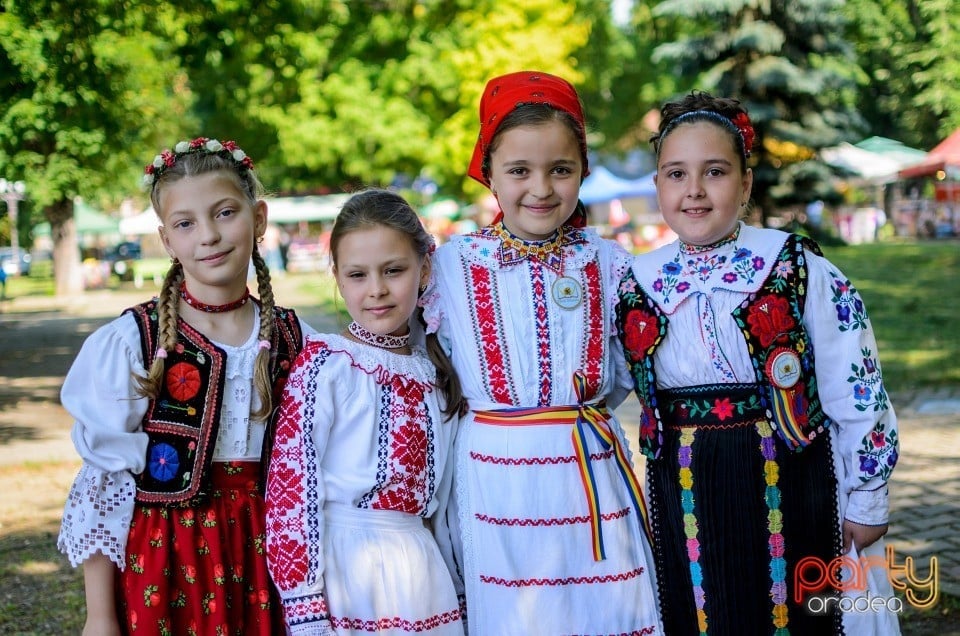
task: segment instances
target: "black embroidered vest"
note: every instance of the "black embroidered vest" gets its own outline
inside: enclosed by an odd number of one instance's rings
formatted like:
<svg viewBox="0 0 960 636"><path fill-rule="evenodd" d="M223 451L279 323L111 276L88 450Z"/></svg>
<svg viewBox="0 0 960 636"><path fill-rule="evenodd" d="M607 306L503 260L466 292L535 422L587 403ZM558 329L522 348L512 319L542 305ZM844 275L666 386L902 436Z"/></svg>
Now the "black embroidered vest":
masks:
<svg viewBox="0 0 960 636"><path fill-rule="evenodd" d="M208 476L219 428L225 380L226 353L182 320L178 320L178 343L167 355L164 378L158 396L150 402L141 427L148 435L145 470L135 477L137 487L136 500L144 503L189 506L201 501L208 489ZM270 368L274 406L278 403L291 365L302 347L303 336L298 319L292 310L274 307ZM153 300L125 310L133 315L138 324L145 367L149 369L156 354L158 338L157 302ZM275 416L268 417L261 457L264 478L273 438Z"/></svg>
<svg viewBox="0 0 960 636"><path fill-rule="evenodd" d="M777 260L762 286L731 313L744 336L754 369L759 400L784 446L791 451L800 451L831 424L822 409L816 385L814 353L802 321L807 289L807 272L804 247L819 255L820 249L813 241L797 235L790 235L780 250ZM628 270L619 288L636 290L628 292L621 291L616 311L618 333L641 407L640 451L652 460L658 456L663 442L663 421L658 403L654 353L665 336L669 325L669 318L646 293L634 277L632 270Z"/></svg>

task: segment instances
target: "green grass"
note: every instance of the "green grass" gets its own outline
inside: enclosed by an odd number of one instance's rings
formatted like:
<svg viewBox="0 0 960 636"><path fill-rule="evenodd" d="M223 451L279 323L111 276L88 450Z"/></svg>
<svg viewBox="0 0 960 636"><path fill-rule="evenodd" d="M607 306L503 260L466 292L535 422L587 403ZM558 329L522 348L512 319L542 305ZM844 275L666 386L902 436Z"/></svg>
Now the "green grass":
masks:
<svg viewBox="0 0 960 636"><path fill-rule="evenodd" d="M960 332L953 324L960 315L960 241L911 241L824 248L824 253L853 283L861 293L876 334L885 383L889 391L895 394L900 391L960 384Z"/></svg>

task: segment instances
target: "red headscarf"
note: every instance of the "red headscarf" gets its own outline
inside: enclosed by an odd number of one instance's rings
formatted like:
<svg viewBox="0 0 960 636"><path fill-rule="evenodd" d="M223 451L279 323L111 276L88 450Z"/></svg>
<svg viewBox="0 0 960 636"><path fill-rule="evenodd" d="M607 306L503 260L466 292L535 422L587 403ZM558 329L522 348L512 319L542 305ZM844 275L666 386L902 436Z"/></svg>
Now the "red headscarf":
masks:
<svg viewBox="0 0 960 636"><path fill-rule="evenodd" d="M521 71L493 78L487 84L480 102L479 112L481 127L467 174L489 188L491 182L483 173L482 164L489 145L503 119L521 104L532 103L546 104L570 114L580 126L579 142L584 166L583 178L589 175L585 134L585 120L578 94L572 85L564 79L545 73L533 71Z"/></svg>

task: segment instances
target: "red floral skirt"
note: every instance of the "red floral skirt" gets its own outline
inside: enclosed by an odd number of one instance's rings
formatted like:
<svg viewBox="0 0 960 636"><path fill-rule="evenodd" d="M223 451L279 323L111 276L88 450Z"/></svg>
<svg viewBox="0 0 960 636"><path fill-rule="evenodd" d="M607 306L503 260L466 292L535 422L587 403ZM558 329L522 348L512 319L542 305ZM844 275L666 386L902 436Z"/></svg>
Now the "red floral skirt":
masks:
<svg viewBox="0 0 960 636"><path fill-rule="evenodd" d="M124 621L130 634L187 635L264 635L284 633L281 607L268 574L265 553L265 517L263 496L258 492L260 467L258 462L217 462L211 468L211 493L204 503L192 508L178 508L137 504L131 524L126 555L128 561L118 583Z"/></svg>

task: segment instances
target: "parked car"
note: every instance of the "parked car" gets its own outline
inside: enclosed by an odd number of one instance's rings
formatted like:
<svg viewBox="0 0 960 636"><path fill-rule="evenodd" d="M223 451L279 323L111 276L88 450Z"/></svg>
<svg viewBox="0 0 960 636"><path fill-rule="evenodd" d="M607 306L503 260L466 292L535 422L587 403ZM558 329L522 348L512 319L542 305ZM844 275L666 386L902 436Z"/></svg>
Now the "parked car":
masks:
<svg viewBox="0 0 960 636"><path fill-rule="evenodd" d="M134 279L134 262L140 259L142 255L141 247L139 243L134 241L126 241L107 249L104 254L102 259L108 263L113 274L117 275L121 281L130 281Z"/></svg>
<svg viewBox="0 0 960 636"><path fill-rule="evenodd" d="M29 250L22 248L18 249L19 259L15 258L13 247L0 247L0 266L8 276L14 276L18 274L28 276L30 272L31 256Z"/></svg>

